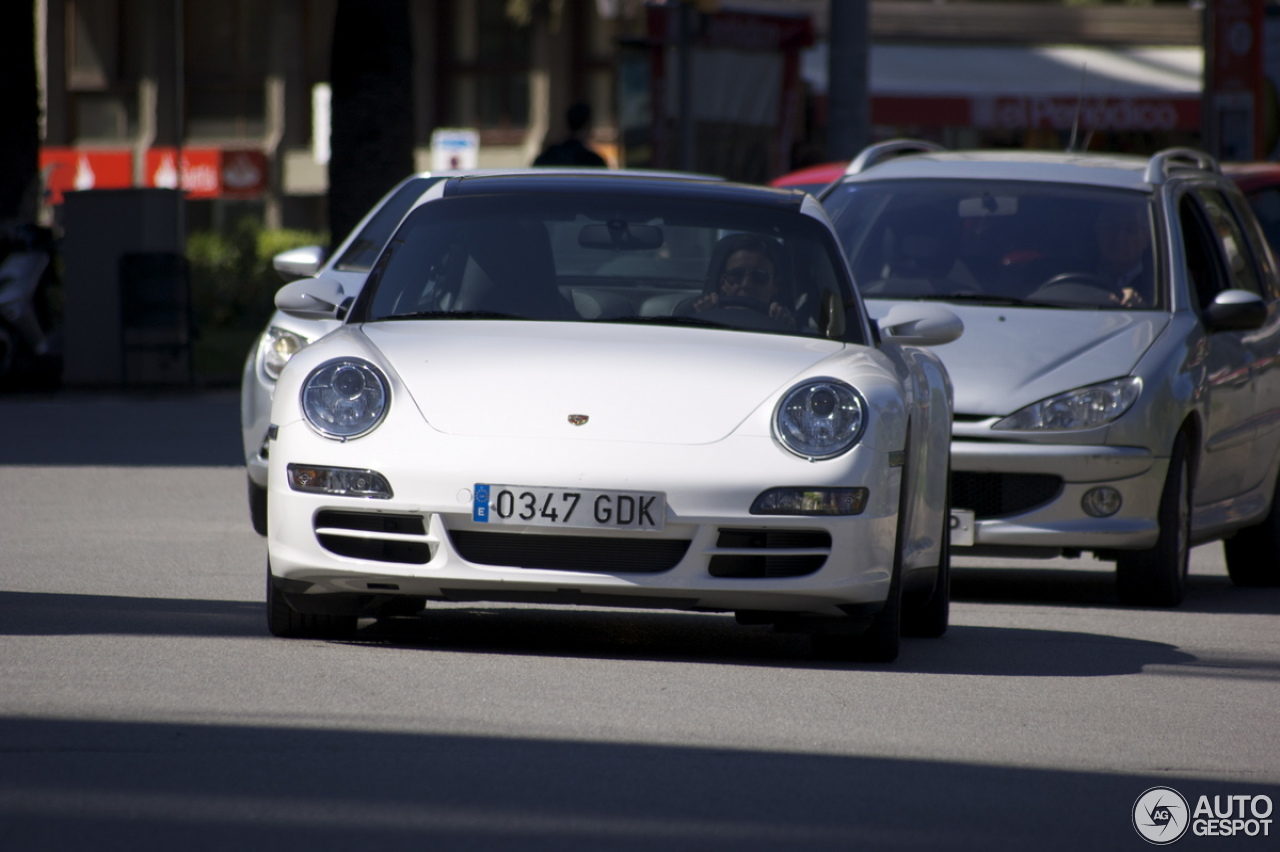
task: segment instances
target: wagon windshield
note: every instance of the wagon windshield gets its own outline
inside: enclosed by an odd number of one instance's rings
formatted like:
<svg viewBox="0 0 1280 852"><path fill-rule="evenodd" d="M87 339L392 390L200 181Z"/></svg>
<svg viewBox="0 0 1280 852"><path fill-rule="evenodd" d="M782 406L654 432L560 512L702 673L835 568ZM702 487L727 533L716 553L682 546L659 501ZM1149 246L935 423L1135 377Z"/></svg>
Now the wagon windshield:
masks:
<svg viewBox="0 0 1280 852"><path fill-rule="evenodd" d="M672 325L803 336L863 343L864 325L839 246L824 223L795 211L695 199L646 196L631 199L607 195L528 192L445 198L428 202L409 214L380 257L352 312L352 322L483 319Z"/></svg>
<svg viewBox="0 0 1280 852"><path fill-rule="evenodd" d="M1144 193L1032 182L947 180L844 183L824 200L863 296L870 299L931 299L1045 307L1124 310L1161 308L1165 298L1156 285L1159 253L1150 205Z"/></svg>

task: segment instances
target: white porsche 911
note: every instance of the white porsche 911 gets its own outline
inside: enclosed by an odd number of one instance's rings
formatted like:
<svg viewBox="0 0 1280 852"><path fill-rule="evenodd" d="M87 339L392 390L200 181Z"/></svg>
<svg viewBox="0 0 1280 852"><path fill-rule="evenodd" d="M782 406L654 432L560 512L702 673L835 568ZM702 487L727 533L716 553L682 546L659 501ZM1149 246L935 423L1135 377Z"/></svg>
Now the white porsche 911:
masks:
<svg viewBox="0 0 1280 852"><path fill-rule="evenodd" d="M476 175L441 180L408 213L354 299L330 278L302 279L279 290L276 306L295 317L341 319L337 329L293 356L279 377L269 430L268 628L279 637L333 636L354 631L360 618L419 614L432 601L521 602L641 607L735 613L740 622L809 633L819 656L874 661L895 660L901 635L939 636L947 629L949 605L948 467L952 392L946 371L929 348L960 336L955 315L935 305L902 305L875 325L868 318L826 214L804 192L602 172L591 174Z"/></svg>

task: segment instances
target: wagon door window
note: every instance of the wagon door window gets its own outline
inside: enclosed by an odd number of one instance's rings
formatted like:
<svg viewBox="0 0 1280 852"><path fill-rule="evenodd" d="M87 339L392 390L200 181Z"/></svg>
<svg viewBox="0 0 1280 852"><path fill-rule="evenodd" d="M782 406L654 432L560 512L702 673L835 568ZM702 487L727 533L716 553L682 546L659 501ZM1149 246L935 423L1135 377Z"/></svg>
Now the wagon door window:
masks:
<svg viewBox="0 0 1280 852"><path fill-rule="evenodd" d="M1208 215L1190 194L1183 196L1179 204L1179 223L1183 238L1184 257L1189 283L1197 310L1203 310L1219 292L1228 288L1226 272L1220 261L1217 239L1214 235Z"/></svg>
<svg viewBox="0 0 1280 852"><path fill-rule="evenodd" d="M1231 206L1225 196L1218 191L1198 190L1197 194L1208 215L1226 263L1228 278L1227 288L1241 289L1260 294L1259 276L1255 261L1247 240Z"/></svg>

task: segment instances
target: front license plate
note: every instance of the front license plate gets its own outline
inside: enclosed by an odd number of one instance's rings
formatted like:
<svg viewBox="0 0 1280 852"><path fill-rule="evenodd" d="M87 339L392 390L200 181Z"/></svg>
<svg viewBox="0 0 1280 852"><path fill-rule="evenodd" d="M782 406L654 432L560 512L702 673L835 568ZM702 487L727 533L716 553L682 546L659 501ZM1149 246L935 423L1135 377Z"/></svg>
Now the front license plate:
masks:
<svg viewBox="0 0 1280 852"><path fill-rule="evenodd" d="M952 546L966 547L973 546L975 542L975 514L972 510L952 509L950 513L950 542Z"/></svg>
<svg viewBox="0 0 1280 852"><path fill-rule="evenodd" d="M612 491L494 484L475 484L473 504L473 520L478 523L528 526L659 531L663 529L665 518L665 495L660 492Z"/></svg>

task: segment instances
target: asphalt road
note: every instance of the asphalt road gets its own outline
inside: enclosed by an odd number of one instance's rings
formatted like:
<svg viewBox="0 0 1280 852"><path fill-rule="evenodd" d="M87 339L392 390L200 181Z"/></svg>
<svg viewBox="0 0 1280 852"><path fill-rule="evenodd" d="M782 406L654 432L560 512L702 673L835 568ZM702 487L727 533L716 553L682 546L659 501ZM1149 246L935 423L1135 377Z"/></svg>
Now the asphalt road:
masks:
<svg viewBox="0 0 1280 852"><path fill-rule="evenodd" d="M183 394L60 394L0 397L0 850L566 850L1097 850L1149 848L1132 825L1135 801L1152 786L1172 787L1195 809L1202 795L1219 804L1280 800L1280 590L1235 590L1226 579L1219 546L1197 548L1188 602L1175 612L1121 608L1115 601L1109 565L1088 561L991 565L964 560L957 571L952 629L942 640L908 640L895 666L840 666L809 661L803 639L737 626L730 617L660 612L438 605L426 621L365 628L355 641L285 641L266 634L262 602L265 546L247 524L234 390ZM1276 849L1280 812L1254 836L1182 836L1176 849Z"/></svg>

